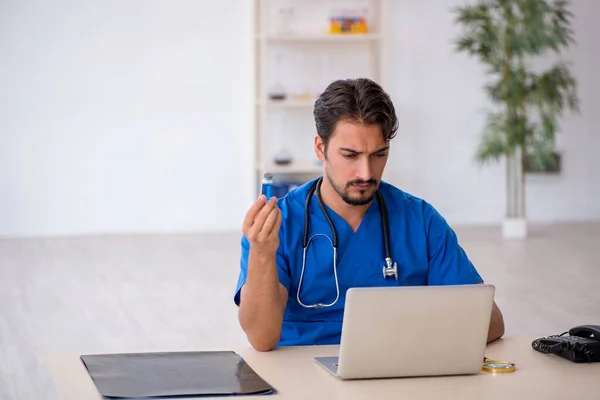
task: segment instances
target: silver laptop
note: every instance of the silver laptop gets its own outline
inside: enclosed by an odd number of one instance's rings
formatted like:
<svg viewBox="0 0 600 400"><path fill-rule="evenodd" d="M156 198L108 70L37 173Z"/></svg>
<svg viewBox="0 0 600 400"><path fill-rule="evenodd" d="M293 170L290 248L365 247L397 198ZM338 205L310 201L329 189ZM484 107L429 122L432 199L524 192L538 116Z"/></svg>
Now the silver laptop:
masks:
<svg viewBox="0 0 600 400"><path fill-rule="evenodd" d="M481 371L487 339L495 291L495 286L486 284L473 285L355 288L348 289L343 319L339 357L320 357L314 358L319 364L341 379L357 379L475 374Z"/></svg>

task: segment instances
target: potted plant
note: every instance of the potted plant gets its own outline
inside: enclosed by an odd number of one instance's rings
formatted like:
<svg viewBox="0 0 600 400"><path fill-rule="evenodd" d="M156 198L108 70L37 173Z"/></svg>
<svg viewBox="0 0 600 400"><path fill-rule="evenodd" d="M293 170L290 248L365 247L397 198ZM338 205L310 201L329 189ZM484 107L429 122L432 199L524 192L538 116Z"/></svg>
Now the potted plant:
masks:
<svg viewBox="0 0 600 400"><path fill-rule="evenodd" d="M455 42L456 50L477 58L485 67L490 80L485 89L495 109L489 113L475 156L476 162L483 164L504 158L506 162L506 213L503 225L503 237L525 237L527 233L525 198L525 165L536 170L553 167L558 157L555 151L555 137L559 129L559 119L566 108L578 112L577 83L565 62L560 61L542 71L535 70L533 63L552 53L558 55L574 42L571 26L572 13L568 9L569 1L529 0L478 0L474 3L454 8L455 22L461 26L461 33Z"/></svg>

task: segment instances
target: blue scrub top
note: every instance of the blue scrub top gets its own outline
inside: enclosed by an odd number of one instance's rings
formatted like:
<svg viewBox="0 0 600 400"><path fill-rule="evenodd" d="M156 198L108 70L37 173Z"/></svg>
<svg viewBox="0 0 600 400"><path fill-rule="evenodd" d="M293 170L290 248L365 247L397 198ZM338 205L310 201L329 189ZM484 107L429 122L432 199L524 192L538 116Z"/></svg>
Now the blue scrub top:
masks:
<svg viewBox="0 0 600 400"><path fill-rule="evenodd" d="M372 202L360 226L356 232L338 215L325 204L326 209L337 231L338 239L337 270L340 293L337 303L332 307L312 309L302 307L297 300L299 281L302 268L303 250L302 245L306 197L313 180L287 193L285 197L278 199L278 205L282 212L282 223L280 231L280 245L276 256L279 280L289 293L280 340L278 346L339 344L340 340L346 291L352 287L408 286L472 284L479 283L482 279L458 242L457 237L445 220L430 204L385 182L381 182L379 188L383 195L388 210L391 259L397 262L399 279L391 277L384 280L382 270L385 261L385 251L379 203L376 199ZM307 251L306 264L301 287L300 299L303 304L330 303L337 297L333 270L333 249L328 237L318 236L311 241ZM333 240L331 229L319 206L317 198L313 195L310 204L309 238L316 234L325 234ZM246 282L248 264L249 242L242 236L240 270L234 301L239 306L241 286Z"/></svg>

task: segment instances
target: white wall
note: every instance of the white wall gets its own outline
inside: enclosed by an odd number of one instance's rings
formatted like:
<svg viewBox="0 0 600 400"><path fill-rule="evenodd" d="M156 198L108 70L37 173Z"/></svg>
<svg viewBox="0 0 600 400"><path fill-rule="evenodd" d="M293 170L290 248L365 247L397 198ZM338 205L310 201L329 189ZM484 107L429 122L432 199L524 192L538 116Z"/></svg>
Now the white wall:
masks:
<svg viewBox="0 0 600 400"><path fill-rule="evenodd" d="M0 3L0 236L28 236L115 233L239 230L240 222L254 194L252 154L253 94L252 1L180 0L173 1L145 0L87 2L6 0ZM499 223L504 211L504 173L502 164L480 168L471 161L488 102L482 91L484 76L477 61L453 52L451 40L458 32L449 9L462 0L391 0L390 5L390 91L400 113L400 130L389 166L393 183L432 202L452 223ZM570 53L579 82L583 113L566 119L561 143L565 152L564 169L560 176L529 177L527 190L528 212L532 220L540 221L600 219L600 84L592 73L600 69L600 50L593 40L600 32L594 16L600 14L600 3L592 0L574 0L578 46Z"/></svg>
<svg viewBox="0 0 600 400"><path fill-rule="evenodd" d="M473 162L473 156L484 120L483 110L489 105L482 88L486 81L482 69L476 60L453 51L452 39L456 37L459 31L450 12L451 7L463 4L462 0L431 0L419 2L411 0L390 0L390 91L398 107L400 116L400 132L394 144L394 151L389 168L393 169L393 181L413 193L429 200L453 223L498 223L503 216L505 205L503 164L480 167ZM578 15L574 25L578 46L570 52L569 59L574 63L573 72L580 82L581 115L567 116L563 124L564 132L560 139L561 148L564 152L563 172L557 176L529 176L527 183L527 211L531 220L540 221L579 220L600 219L600 132L597 127L600 123L600 87L593 71L599 71L600 48L594 41L600 34L600 27L595 19L600 13L600 2L589 0L574 0L572 10Z"/></svg>
<svg viewBox="0 0 600 400"><path fill-rule="evenodd" d="M21 236L221 230L239 229L241 219L254 192L251 152L241 148L252 143L253 117L253 44L249 34L252 30L252 3L247 1L223 2L204 0L115 0L89 1L5 0L0 3L0 235Z"/></svg>
<svg viewBox="0 0 600 400"><path fill-rule="evenodd" d="M594 210L593 215L600 216L600 79L598 79L598 71L600 71L600 46L598 43L598 37L600 37L600 27L598 24L598 16L600 16L600 2L589 0L586 15L581 17L584 18L588 25L594 27L589 33L585 39L588 44L587 48L588 52L587 57L589 61L588 72L588 80L587 80L590 102L588 109L595 118L590 118L588 124L588 131L590 135L590 145L588 148L588 154L589 160L593 160L593 164L590 170L592 184L591 189L590 201Z"/></svg>

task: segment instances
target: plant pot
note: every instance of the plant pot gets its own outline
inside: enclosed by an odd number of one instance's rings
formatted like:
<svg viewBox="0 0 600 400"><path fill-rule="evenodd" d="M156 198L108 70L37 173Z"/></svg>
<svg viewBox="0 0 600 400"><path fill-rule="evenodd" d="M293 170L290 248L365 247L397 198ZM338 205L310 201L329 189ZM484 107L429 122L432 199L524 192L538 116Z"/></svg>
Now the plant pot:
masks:
<svg viewBox="0 0 600 400"><path fill-rule="evenodd" d="M524 218L507 218L503 220L502 229L502 234L503 238L508 239L523 239L527 237L527 220Z"/></svg>

